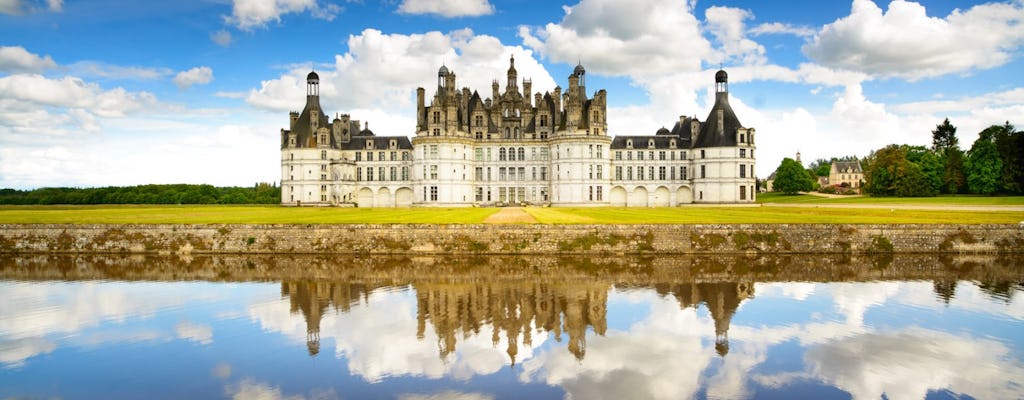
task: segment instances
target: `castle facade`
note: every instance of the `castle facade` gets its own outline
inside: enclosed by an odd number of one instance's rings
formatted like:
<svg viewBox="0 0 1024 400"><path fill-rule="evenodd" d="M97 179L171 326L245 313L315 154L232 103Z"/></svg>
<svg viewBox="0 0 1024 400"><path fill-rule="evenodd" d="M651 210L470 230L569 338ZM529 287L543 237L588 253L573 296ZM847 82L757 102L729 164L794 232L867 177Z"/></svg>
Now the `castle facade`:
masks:
<svg viewBox="0 0 1024 400"><path fill-rule="evenodd" d="M742 126L728 102L728 77L725 71L715 73L716 101L706 121L684 116L652 135L609 136L607 126L607 92L601 89L589 98L586 92L586 70L578 64L569 78L566 92L557 86L547 93L533 93L530 79L519 80L512 58L502 92L498 80L493 81L489 99L468 88L456 89L456 74L443 65L438 72L437 89L428 102L425 89L418 87L415 136L377 136L365 125L345 114L330 119L319 104L319 76L313 71L307 77L307 99L303 111L290 113L289 130L281 129L282 206L350 206L369 207L533 205L654 207L696 203L750 203L754 202L755 129Z"/></svg>

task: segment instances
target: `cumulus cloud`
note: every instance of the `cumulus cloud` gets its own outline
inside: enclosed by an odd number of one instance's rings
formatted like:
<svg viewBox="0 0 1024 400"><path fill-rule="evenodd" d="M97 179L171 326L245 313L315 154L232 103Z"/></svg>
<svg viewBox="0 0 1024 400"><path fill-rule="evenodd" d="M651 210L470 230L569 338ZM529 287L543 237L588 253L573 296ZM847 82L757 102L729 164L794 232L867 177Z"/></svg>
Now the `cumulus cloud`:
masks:
<svg viewBox="0 0 1024 400"><path fill-rule="evenodd" d="M175 325L175 333L178 338L193 341L205 345L211 344L213 341L213 334L212 329L209 325L193 323L189 321L183 321Z"/></svg>
<svg viewBox="0 0 1024 400"><path fill-rule="evenodd" d="M67 70L72 75L81 77L111 79L112 80L151 80L162 79L174 73L168 68L114 65L95 61L81 61L70 64L63 68Z"/></svg>
<svg viewBox="0 0 1024 400"><path fill-rule="evenodd" d="M424 87L430 97L436 88L437 70L443 63L457 75L457 86L478 90L483 98L491 97L490 84L493 79L501 79L503 89L510 56L514 56L519 79L530 78L533 83L533 90L542 92L553 90L555 82L529 50L516 46L505 46L495 37L475 34L469 29L445 33L435 31L422 34L385 34L377 30L367 29L357 35L350 36L347 43L348 53L335 55L332 68L319 70L321 103L327 110L347 112L357 119L364 120L384 129L372 129L379 134L392 135L412 135L414 128L414 91L416 87ZM261 82L260 88L252 90L246 100L249 104L282 112L302 107L305 101L305 78L309 67L296 67L281 77ZM364 113L374 113L380 116L368 117Z"/></svg>
<svg viewBox="0 0 1024 400"><path fill-rule="evenodd" d="M714 36L720 47L719 49L709 61L714 62L738 61L745 65L766 64L765 50L763 46L747 38L745 20L753 18L752 14L746 10L728 7L713 6L708 8L705 12L706 25L709 32Z"/></svg>
<svg viewBox="0 0 1024 400"><path fill-rule="evenodd" d="M281 16L285 14L309 12L315 18L331 21L344 9L333 3L320 4L315 0L233 0L232 15L225 17L225 21L243 30L264 27L271 21L280 22Z"/></svg>
<svg viewBox="0 0 1024 400"><path fill-rule="evenodd" d="M56 67L54 60L48 55L43 57L29 52L21 46L0 46L0 72L16 73L23 72L37 72Z"/></svg>
<svg viewBox="0 0 1024 400"><path fill-rule="evenodd" d="M156 104L156 99L152 94L145 92L131 93L122 88L103 90L98 84L88 83L76 77L65 77L58 79L47 78L36 74L21 74L0 77L0 99L29 102L37 105L83 109L101 117L120 117L146 106Z"/></svg>
<svg viewBox="0 0 1024 400"><path fill-rule="evenodd" d="M892 1L885 12L870 0L853 0L851 14L824 26L802 50L807 56L827 66L860 71L877 76L905 78L911 80L991 68L1005 64L1024 43L1024 3L1018 2L981 4L964 11L956 10L944 18L929 17L924 6L918 3L901 0Z"/></svg>
<svg viewBox="0 0 1024 400"><path fill-rule="evenodd" d="M550 23L541 28L520 27L519 34L524 44L542 54L553 62L574 63L582 59L589 71L610 75L646 76L699 71L702 62L712 54L711 44L702 34L699 21L693 14L693 3L683 4L678 0L648 0L628 2L613 0L582 0L576 5L563 7L565 15L559 23Z"/></svg>
<svg viewBox="0 0 1024 400"><path fill-rule="evenodd" d="M211 34L210 38L212 41L220 46L225 47L229 46L233 40L232 34L225 30L221 30Z"/></svg>
<svg viewBox="0 0 1024 400"><path fill-rule="evenodd" d="M440 392L431 394L406 394L397 396L399 400L493 400L496 396L480 393L468 393L458 392L450 390Z"/></svg>
<svg viewBox="0 0 1024 400"><path fill-rule="evenodd" d="M403 0L398 9L398 13L411 14L432 14L448 18L461 17L471 17L494 14L494 7L486 0Z"/></svg>
<svg viewBox="0 0 1024 400"><path fill-rule="evenodd" d="M61 12L63 7L63 0L47 0L43 1L37 0L0 0L0 14L21 15L46 10L54 12Z"/></svg>
<svg viewBox="0 0 1024 400"><path fill-rule="evenodd" d="M811 37L817 31L809 27L775 22L770 23L763 23L753 27L749 31L750 34L756 36L771 34L785 34L803 37Z"/></svg>
<svg viewBox="0 0 1024 400"><path fill-rule="evenodd" d="M177 74L173 80L174 84L181 89L185 89L197 84L206 84L212 81L213 77L212 68L205 66L195 67L186 71L182 71Z"/></svg>

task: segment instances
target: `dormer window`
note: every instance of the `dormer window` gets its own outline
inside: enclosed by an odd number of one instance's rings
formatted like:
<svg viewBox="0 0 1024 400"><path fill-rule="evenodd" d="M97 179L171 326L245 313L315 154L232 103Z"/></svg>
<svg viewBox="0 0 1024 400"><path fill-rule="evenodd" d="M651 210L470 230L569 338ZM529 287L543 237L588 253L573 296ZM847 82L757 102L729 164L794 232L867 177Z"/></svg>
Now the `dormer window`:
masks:
<svg viewBox="0 0 1024 400"><path fill-rule="evenodd" d="M670 140L670 148L676 148L676 141L677 140L674 139Z"/></svg>
<svg viewBox="0 0 1024 400"><path fill-rule="evenodd" d="M649 139L648 142L648 148L653 148L655 147L655 143L653 139Z"/></svg>
<svg viewBox="0 0 1024 400"><path fill-rule="evenodd" d="M390 140L389 144L389 148L391 149L395 149L397 147L397 143L396 140Z"/></svg>
<svg viewBox="0 0 1024 400"><path fill-rule="evenodd" d="M627 148L632 149L633 147L633 142L630 138L630 140L627 140L626 145Z"/></svg>
<svg viewBox="0 0 1024 400"><path fill-rule="evenodd" d="M365 148L368 149L372 149L374 148L373 144L373 140L366 140L366 143Z"/></svg>

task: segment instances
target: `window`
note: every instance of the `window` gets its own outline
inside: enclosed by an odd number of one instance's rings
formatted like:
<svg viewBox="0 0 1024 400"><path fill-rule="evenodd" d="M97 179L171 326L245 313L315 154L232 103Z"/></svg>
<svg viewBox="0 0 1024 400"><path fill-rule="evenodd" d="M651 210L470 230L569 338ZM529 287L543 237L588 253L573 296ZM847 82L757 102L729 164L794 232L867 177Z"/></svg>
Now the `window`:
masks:
<svg viewBox="0 0 1024 400"><path fill-rule="evenodd" d="M327 166L326 164L322 164L321 167L321 171L325 171L327 170Z"/></svg>
<svg viewBox="0 0 1024 400"><path fill-rule="evenodd" d="M549 158L549 152L548 148L544 147L543 146L540 150L540 159L543 160L548 160Z"/></svg>
<svg viewBox="0 0 1024 400"><path fill-rule="evenodd" d="M598 145L597 148L597 152L596 157L600 159L603 158L603 145Z"/></svg>
<svg viewBox="0 0 1024 400"><path fill-rule="evenodd" d="M648 180L654 180L655 178L655 171L654 166L649 166L648 169Z"/></svg>
<svg viewBox="0 0 1024 400"><path fill-rule="evenodd" d="M659 153L659 157L658 159L663 161L666 160L666 152L664 151L660 151Z"/></svg>
<svg viewBox="0 0 1024 400"><path fill-rule="evenodd" d="M433 123L440 123L440 112L434 112L433 115Z"/></svg>
<svg viewBox="0 0 1024 400"><path fill-rule="evenodd" d="M369 161L373 161L373 152L366 152L366 160Z"/></svg>
<svg viewBox="0 0 1024 400"><path fill-rule="evenodd" d="M626 146L628 149L632 149L633 147L633 141L631 140L627 140L626 145Z"/></svg>
<svg viewBox="0 0 1024 400"><path fill-rule="evenodd" d="M746 154L746 149L739 149L739 157L741 158L745 158Z"/></svg>
<svg viewBox="0 0 1024 400"><path fill-rule="evenodd" d="M402 167L401 172L401 180L403 180L404 181L409 180L409 171L408 167Z"/></svg>
<svg viewBox="0 0 1024 400"><path fill-rule="evenodd" d="M588 165L588 179L594 179L594 166L592 165Z"/></svg>
<svg viewBox="0 0 1024 400"><path fill-rule="evenodd" d="M440 130L435 128L435 129L432 130L432 135L435 136L440 136Z"/></svg>
<svg viewBox="0 0 1024 400"><path fill-rule="evenodd" d="M392 151L390 154L390 161L397 161L397 152Z"/></svg>
<svg viewBox="0 0 1024 400"><path fill-rule="evenodd" d="M745 143L745 134L740 134L739 141L741 143Z"/></svg>
<svg viewBox="0 0 1024 400"><path fill-rule="evenodd" d="M382 151L378 153L378 160L381 161L385 161L386 159L386 153Z"/></svg>
<svg viewBox="0 0 1024 400"><path fill-rule="evenodd" d="M599 201L603 201L603 186L597 186L596 189L596 200Z"/></svg>
<svg viewBox="0 0 1024 400"><path fill-rule="evenodd" d="M669 173L671 181L676 179L676 169L673 167L669 167Z"/></svg>
<svg viewBox="0 0 1024 400"><path fill-rule="evenodd" d="M601 165L597 165L596 168L597 168L596 173L596 178L599 179L603 179L603 166Z"/></svg>
<svg viewBox="0 0 1024 400"><path fill-rule="evenodd" d="M746 186L740 186L740 200L746 200Z"/></svg>
<svg viewBox="0 0 1024 400"><path fill-rule="evenodd" d="M366 173L366 181L373 181L373 172L374 172L372 167L367 167L365 171Z"/></svg>
<svg viewBox="0 0 1024 400"><path fill-rule="evenodd" d="M622 166L616 166L615 169L615 179L618 180L622 180Z"/></svg>
<svg viewBox="0 0 1024 400"><path fill-rule="evenodd" d="M477 202L482 202L483 200L483 188L478 186L475 190L475 198Z"/></svg>
<svg viewBox="0 0 1024 400"><path fill-rule="evenodd" d="M538 124L542 127L546 127L548 124L548 116L546 115L541 115L540 118L540 124Z"/></svg>
<svg viewBox="0 0 1024 400"><path fill-rule="evenodd" d="M588 186L588 200L593 201L594 199L594 187L592 186Z"/></svg>
<svg viewBox="0 0 1024 400"><path fill-rule="evenodd" d="M325 174L321 174L320 179L320 180L325 181L327 180L327 175Z"/></svg>
<svg viewBox="0 0 1024 400"><path fill-rule="evenodd" d="M362 168L360 167L357 168L356 179L357 181L361 181L362 179Z"/></svg>
<svg viewBox="0 0 1024 400"><path fill-rule="evenodd" d="M704 159L705 157L705 150L701 150L700 152L701 156L701 159Z"/></svg>
<svg viewBox="0 0 1024 400"><path fill-rule="evenodd" d="M499 181L505 181L507 177L506 168L504 167L500 167L499 170Z"/></svg>
<svg viewBox="0 0 1024 400"><path fill-rule="evenodd" d="M499 161L506 161L506 152L505 148L499 148Z"/></svg>
<svg viewBox="0 0 1024 400"><path fill-rule="evenodd" d="M588 145L588 153L590 158L594 158L594 145L590 144L592 145Z"/></svg>
<svg viewBox="0 0 1024 400"><path fill-rule="evenodd" d="M483 161L483 149L481 148L476 148L475 151L475 160L478 161Z"/></svg>
<svg viewBox="0 0 1024 400"><path fill-rule="evenodd" d="M633 180L633 167L626 167L626 180Z"/></svg>
<svg viewBox="0 0 1024 400"><path fill-rule="evenodd" d="M438 199L438 187L436 186L430 186L430 201L437 201Z"/></svg>
<svg viewBox="0 0 1024 400"><path fill-rule="evenodd" d="M622 160L622 152L620 151L616 151L615 154L615 159L618 160Z"/></svg>
<svg viewBox="0 0 1024 400"><path fill-rule="evenodd" d="M633 160L633 153L629 151L626 152L627 158L627 160Z"/></svg>
<svg viewBox="0 0 1024 400"><path fill-rule="evenodd" d="M483 116L477 115L479 116L475 116L475 126L479 126L478 127L483 125ZM478 133L479 135L479 132Z"/></svg>
<svg viewBox="0 0 1024 400"><path fill-rule="evenodd" d="M643 151L637 151L637 160L644 160L644 155Z"/></svg>
<svg viewBox="0 0 1024 400"><path fill-rule="evenodd" d="M655 161L655 155L654 151L649 151L648 154L648 159L653 161L654 159Z"/></svg>
<svg viewBox="0 0 1024 400"><path fill-rule="evenodd" d="M438 157L438 145L429 145L429 154L428 159L437 159Z"/></svg>
<svg viewBox="0 0 1024 400"><path fill-rule="evenodd" d="M477 140L483 139L483 133L480 131L476 131L475 134L475 139L479 139Z"/></svg>
<svg viewBox="0 0 1024 400"><path fill-rule="evenodd" d="M537 167L532 167L531 170L531 180L535 181L536 179L537 181Z"/></svg>
<svg viewBox="0 0 1024 400"><path fill-rule="evenodd" d="M658 170L658 179L663 180L667 179L666 178L666 167L664 166L660 166Z"/></svg>
<svg viewBox="0 0 1024 400"><path fill-rule="evenodd" d="M648 142L648 148L653 148L655 147L655 143L653 139L649 139Z"/></svg>
<svg viewBox="0 0 1024 400"><path fill-rule="evenodd" d="M526 160L525 156L525 152L524 148L520 147L517 152L519 161L524 161Z"/></svg>
<svg viewBox="0 0 1024 400"><path fill-rule="evenodd" d="M688 179L687 176L687 167L683 166L681 169L680 178L684 180Z"/></svg>
<svg viewBox="0 0 1024 400"><path fill-rule="evenodd" d="M525 167L518 167L518 180L521 181L525 180Z"/></svg>
<svg viewBox="0 0 1024 400"><path fill-rule="evenodd" d="M541 180L547 180L547 167L541 167Z"/></svg>
<svg viewBox="0 0 1024 400"><path fill-rule="evenodd" d="M700 178L702 179L706 178L706 170L705 165L701 165L700 168Z"/></svg>
<svg viewBox="0 0 1024 400"><path fill-rule="evenodd" d="M386 175L385 176L386 170L384 167L379 167L378 170L378 180L381 181L385 181Z"/></svg>
<svg viewBox="0 0 1024 400"><path fill-rule="evenodd" d="M436 165L430 165L429 169L430 167L429 179L434 180L436 180L438 176L438 166Z"/></svg>
<svg viewBox="0 0 1024 400"><path fill-rule="evenodd" d="M410 153L407 151L403 151L402 154L402 161L408 161L410 157Z"/></svg>
<svg viewBox="0 0 1024 400"><path fill-rule="evenodd" d="M742 165L742 164L740 165L739 176L741 178L745 178L746 176L746 165Z"/></svg>
<svg viewBox="0 0 1024 400"><path fill-rule="evenodd" d="M321 151L321 160L326 160L327 158L327 151L325 150L323 151Z"/></svg>
<svg viewBox="0 0 1024 400"><path fill-rule="evenodd" d="M483 168L481 167L476 167L475 170L475 174L474 176L476 181L480 181L483 180Z"/></svg>
<svg viewBox="0 0 1024 400"><path fill-rule="evenodd" d="M398 171L397 167L390 167L390 180L392 181L396 181L398 177Z"/></svg>

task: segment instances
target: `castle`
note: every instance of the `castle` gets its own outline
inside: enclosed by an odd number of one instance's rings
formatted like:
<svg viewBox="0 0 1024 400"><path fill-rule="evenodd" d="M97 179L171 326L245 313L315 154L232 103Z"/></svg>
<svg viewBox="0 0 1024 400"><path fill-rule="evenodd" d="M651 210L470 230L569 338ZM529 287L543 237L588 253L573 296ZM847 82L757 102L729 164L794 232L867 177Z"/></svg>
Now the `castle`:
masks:
<svg viewBox="0 0 1024 400"><path fill-rule="evenodd" d="M281 130L282 206L350 206L367 207L535 205L660 207L692 203L750 203L754 202L755 129L742 126L728 102L728 75L722 69L715 74L715 104L706 120L681 116L671 129L661 128L653 135L609 136L607 126L607 92L601 89L588 99L585 68L578 64L569 78L566 92L557 86L549 93L532 93L532 81L524 78L521 90L513 57L510 61L503 93L493 80L489 99L468 88L456 89L456 74L443 65L438 71L437 89L428 105L424 88L417 88L416 136L379 136L349 115L336 115L332 121L319 104L319 76L313 71L307 77L307 98L302 113L290 112L289 130Z"/></svg>

